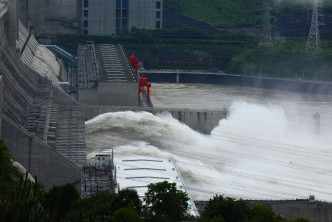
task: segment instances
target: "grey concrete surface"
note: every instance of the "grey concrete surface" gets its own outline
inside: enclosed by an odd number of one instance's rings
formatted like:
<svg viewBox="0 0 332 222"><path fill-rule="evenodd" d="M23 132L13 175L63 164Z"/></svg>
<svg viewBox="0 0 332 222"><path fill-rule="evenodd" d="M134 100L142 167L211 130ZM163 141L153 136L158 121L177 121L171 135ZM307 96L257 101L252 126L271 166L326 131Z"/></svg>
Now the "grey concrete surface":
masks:
<svg viewBox="0 0 332 222"><path fill-rule="evenodd" d="M45 189L48 190L55 185L61 185L65 183L75 183L80 180L80 169L72 162L58 153L51 147L41 141L33 135L21 128L20 128L8 119L3 121L3 135L4 141L9 148L9 151L12 156L29 171L32 176L37 176L37 180L44 185Z"/></svg>
<svg viewBox="0 0 332 222"><path fill-rule="evenodd" d="M78 2L81 2L77 0L29 0L29 10L31 22L35 30L39 32L48 33L46 32L69 34L77 34L78 30Z"/></svg>
<svg viewBox="0 0 332 222"><path fill-rule="evenodd" d="M93 34L97 35L106 34L108 35L117 33L116 32L116 1L114 0L90 0L87 8L82 7L83 9L88 11L88 16L86 21L88 22L88 34ZM83 23L83 28L84 26L84 21Z"/></svg>
<svg viewBox="0 0 332 222"><path fill-rule="evenodd" d="M162 5L163 1L159 0L131 0L129 3L129 30L133 27L135 27L139 29L156 29L156 22L160 22L160 28L162 28L162 11L163 6ZM156 3L160 1L160 7L158 10L156 7ZM160 13L160 17L158 18L157 19L156 15L158 11Z"/></svg>
<svg viewBox="0 0 332 222"><path fill-rule="evenodd" d="M66 183L71 183L80 184L80 170L78 166L86 161L85 146L85 135L83 111L78 104L51 83L50 79L41 76L24 64L14 51L9 48L6 39L2 38L0 42L0 75L2 75L3 86L2 121L2 136L9 149L10 154L27 169L32 175L37 176L39 181L48 189L55 185L60 185ZM69 153L68 159L64 156ZM61 150L57 151L60 146Z"/></svg>
<svg viewBox="0 0 332 222"><path fill-rule="evenodd" d="M107 105L130 106L138 106L138 82L99 82L97 89L79 89L79 101L81 104L102 105Z"/></svg>
<svg viewBox="0 0 332 222"><path fill-rule="evenodd" d="M295 219L302 218L309 219L310 221L323 222L332 222L332 202L323 202L319 201L311 202L307 199L297 199L295 200L245 200L250 203L248 204L252 207L258 204L260 205L264 205L272 207L276 215L280 215L281 216ZM204 210L205 207L208 203L208 201L195 201L195 204L200 213Z"/></svg>
<svg viewBox="0 0 332 222"><path fill-rule="evenodd" d="M18 40L19 36L19 6L17 0L10 0L8 3L8 11L9 15L8 20L8 34L9 46L14 50L16 50L16 40Z"/></svg>
<svg viewBox="0 0 332 222"><path fill-rule="evenodd" d="M0 3L0 38L3 38L1 37L6 36L7 39L7 33L8 35L6 28L7 30L8 16L8 9L7 5L3 4L5 3Z"/></svg>
<svg viewBox="0 0 332 222"><path fill-rule="evenodd" d="M266 205L272 207L274 211L277 215L281 215L286 217L295 218L305 218L311 221L324 222L332 222L332 203L321 202L319 201L311 203L307 200L281 200L279 201L249 200L250 205L257 205L255 204Z"/></svg>

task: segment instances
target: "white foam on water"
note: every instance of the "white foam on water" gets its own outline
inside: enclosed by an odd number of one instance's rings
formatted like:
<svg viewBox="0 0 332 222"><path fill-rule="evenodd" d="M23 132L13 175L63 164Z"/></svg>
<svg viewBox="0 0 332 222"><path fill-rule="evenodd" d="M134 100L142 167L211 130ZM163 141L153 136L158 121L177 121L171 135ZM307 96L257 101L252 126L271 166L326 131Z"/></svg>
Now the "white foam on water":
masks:
<svg viewBox="0 0 332 222"><path fill-rule="evenodd" d="M281 199L304 198L315 194L317 199L330 201L332 197L332 167L330 163L332 158L331 143L328 139L327 132L323 132L319 135L315 133L315 123L305 116L301 118L288 115L282 107L269 105L260 105L239 101L232 104L228 118L220 121L218 126L212 131L211 135L203 135L176 120L168 113L157 115L145 112L127 112L106 113L86 122L87 144L91 156L98 151L113 148L115 156L141 155L157 157L173 157L185 181L189 193L196 199L207 199L218 193L237 198L266 199Z"/></svg>

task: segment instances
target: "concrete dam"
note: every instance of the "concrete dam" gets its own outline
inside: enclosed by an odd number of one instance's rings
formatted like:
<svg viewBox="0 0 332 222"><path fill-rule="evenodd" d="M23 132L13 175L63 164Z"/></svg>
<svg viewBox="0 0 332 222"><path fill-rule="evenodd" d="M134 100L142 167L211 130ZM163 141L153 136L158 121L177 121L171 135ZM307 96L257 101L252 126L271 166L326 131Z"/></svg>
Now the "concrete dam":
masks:
<svg viewBox="0 0 332 222"><path fill-rule="evenodd" d="M1 27L0 34L1 38L0 49L0 105L1 109L0 130L1 136L10 149L10 154L28 170L33 176L37 176L38 181L48 190L53 186L70 183L80 186L80 167L86 160L84 114L78 103L66 94L58 84L58 77L62 68L52 53L38 43L32 34L28 32L19 20L15 5L17 1L10 1L8 5L1 3Z"/></svg>
<svg viewBox="0 0 332 222"><path fill-rule="evenodd" d="M33 176L37 176L40 183L44 185L46 190L55 185L61 185L65 183L73 183L79 190L81 179L81 166L86 162L85 121L104 113L130 110L135 112L146 111L155 114L165 112L169 112L173 117L186 124L197 131L208 134L215 128L220 120L226 117L228 113L227 109L221 110L161 108L132 106L118 107L95 105L81 105L64 92L58 83L61 73L65 70L54 54L39 44L34 37L17 18L17 14L8 15L8 9L14 5L4 5L0 2L0 120L0 134L10 149L10 154L28 170ZM287 201L277 203L253 201L252 203L271 205L279 214L290 216L303 216L321 221L330 221L329 215L331 211L331 204L311 203L305 201L296 207ZM245 81L236 81L236 77L230 79L228 84L252 86ZM211 77L198 75L193 81L200 82ZM263 80L257 86L269 87L269 80ZM178 76L178 80L184 82L190 82L189 76L182 77ZM328 94L330 87L326 82L326 90L316 91ZM298 88L306 88L303 82ZM314 92L315 86L306 92ZM173 75L172 80L177 81L177 77ZM278 89L282 89L283 84L279 84ZM14 0L9 3L17 2Z"/></svg>
<svg viewBox="0 0 332 222"><path fill-rule="evenodd" d="M156 109L149 107L126 107L120 108L105 106L97 106L81 105L64 92L59 83L59 77L66 67L61 67L61 63L52 52L38 43L33 34L29 32L18 18L18 14L15 7L15 0L11 4L1 4L0 34L1 38L0 49L0 112L1 116L0 127L0 134L10 149L10 154L19 162L34 176L38 176L38 181L48 189L55 185L60 185L66 183L74 183L79 189L81 176L80 167L86 162L85 121L103 113L127 110L140 111L148 111L152 113L164 112L166 109ZM176 118L200 132L209 133L225 115L224 112L203 110L167 110ZM9 39L9 32L13 38Z"/></svg>

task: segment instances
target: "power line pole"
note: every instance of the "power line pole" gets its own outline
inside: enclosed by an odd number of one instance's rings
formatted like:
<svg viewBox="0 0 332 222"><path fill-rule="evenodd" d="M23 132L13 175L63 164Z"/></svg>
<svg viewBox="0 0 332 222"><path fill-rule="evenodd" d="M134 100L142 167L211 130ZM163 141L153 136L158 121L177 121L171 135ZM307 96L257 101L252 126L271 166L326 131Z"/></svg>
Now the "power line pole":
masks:
<svg viewBox="0 0 332 222"><path fill-rule="evenodd" d="M306 45L306 48L312 50L318 51L321 47L321 43L319 30L319 26L324 24L319 22L319 18L323 16L320 12L319 14L319 7L323 7L319 3L320 0L312 0L313 5L313 9L312 16L310 32L308 38Z"/></svg>
<svg viewBox="0 0 332 222"><path fill-rule="evenodd" d="M261 32L259 44L259 46L264 46L269 47L273 46L272 36L271 29L272 28L271 21L271 4L270 0L265 0L264 5L265 5L264 20L263 26Z"/></svg>

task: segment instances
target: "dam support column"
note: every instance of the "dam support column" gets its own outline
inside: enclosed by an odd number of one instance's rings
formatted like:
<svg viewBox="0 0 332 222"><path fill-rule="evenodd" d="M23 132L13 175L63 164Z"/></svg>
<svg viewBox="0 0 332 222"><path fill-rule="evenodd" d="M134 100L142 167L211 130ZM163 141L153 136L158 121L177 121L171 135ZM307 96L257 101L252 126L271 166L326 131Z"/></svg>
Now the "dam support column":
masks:
<svg viewBox="0 0 332 222"><path fill-rule="evenodd" d="M19 7L18 0L12 0L8 1L8 41L10 48L12 48L15 52L16 50L16 40L20 39L19 38Z"/></svg>
<svg viewBox="0 0 332 222"><path fill-rule="evenodd" d="M180 79L180 72L181 71L177 70L176 77L176 83L179 83Z"/></svg>

